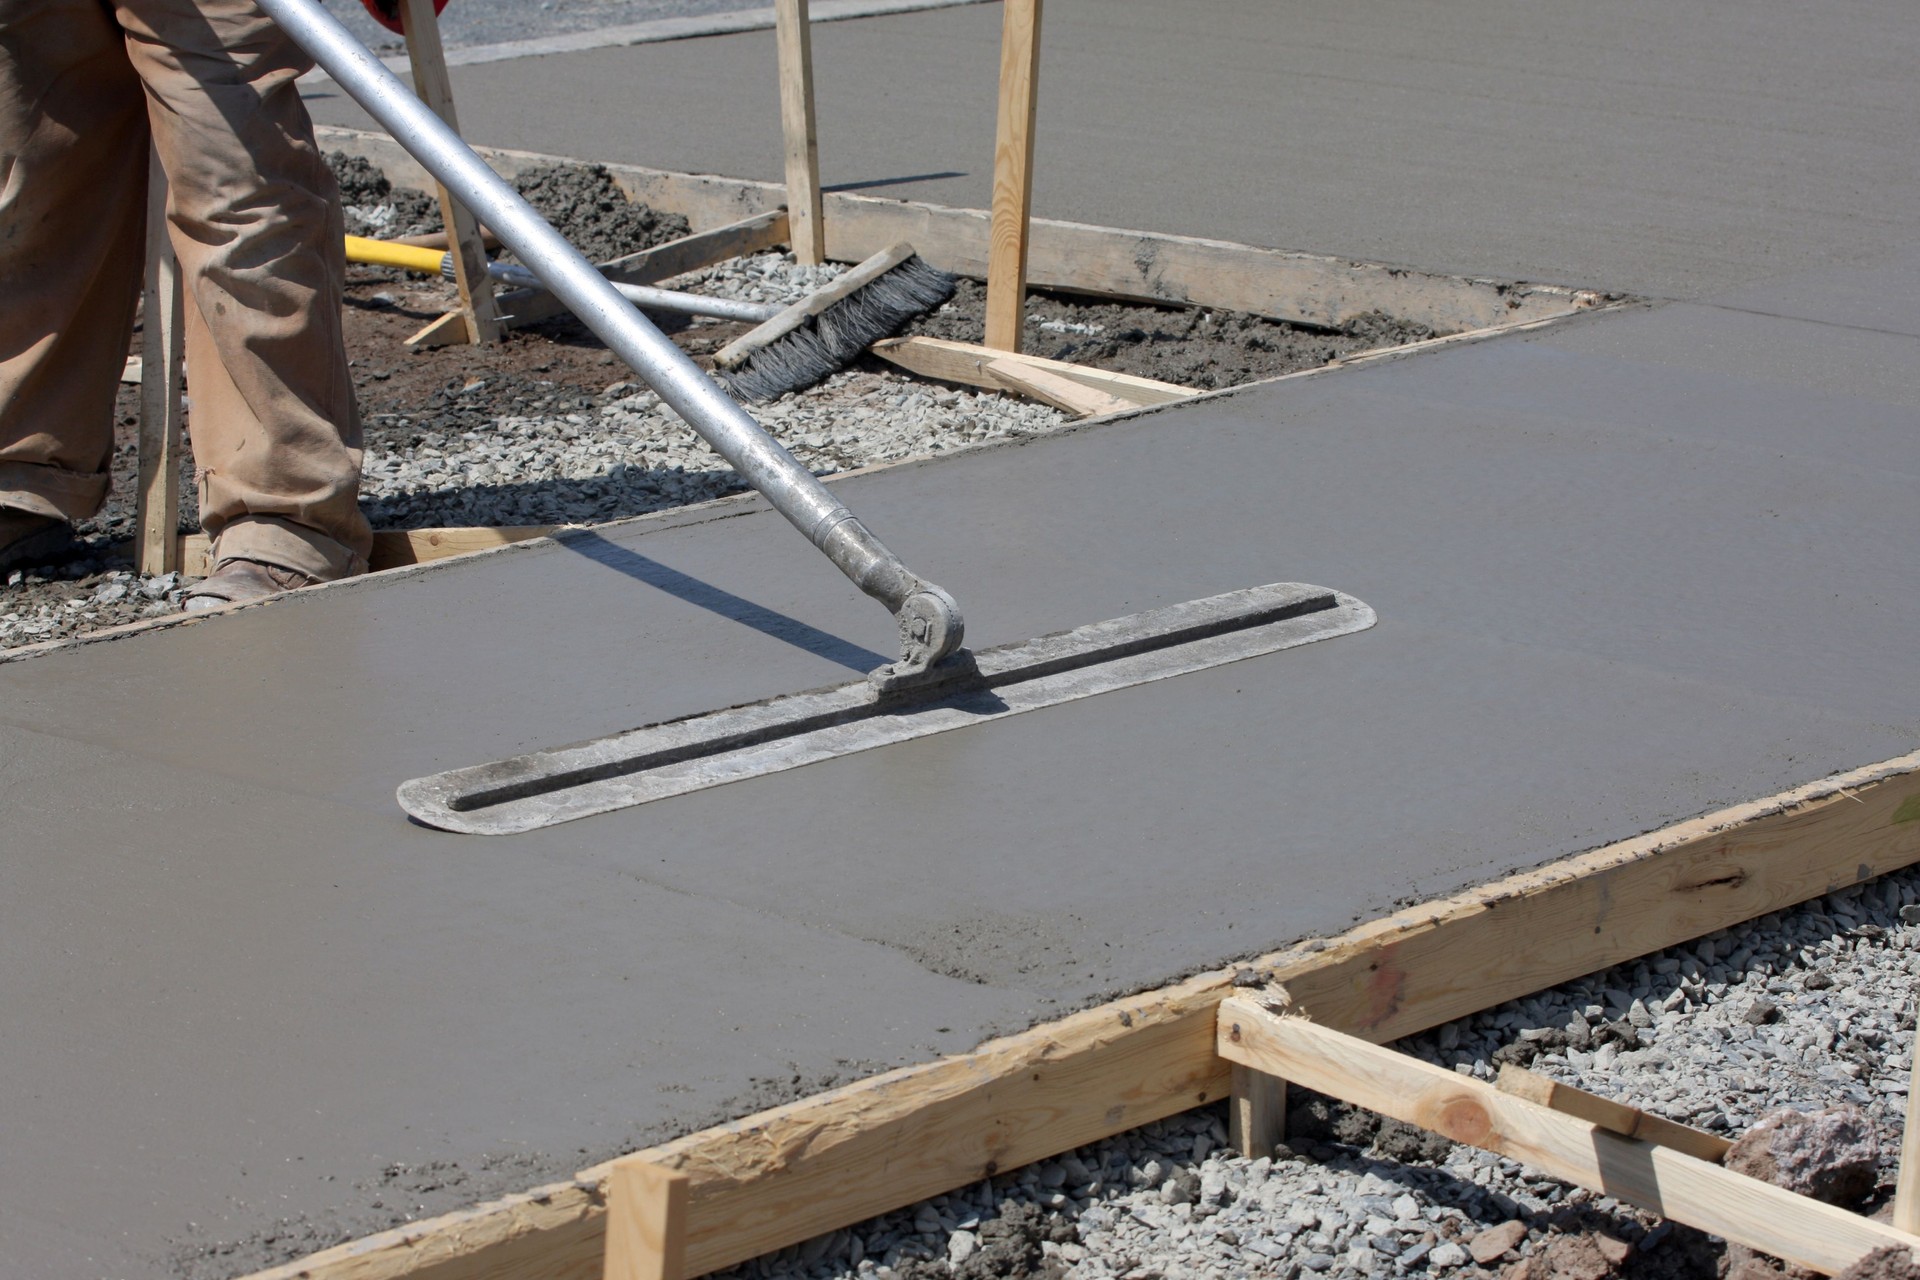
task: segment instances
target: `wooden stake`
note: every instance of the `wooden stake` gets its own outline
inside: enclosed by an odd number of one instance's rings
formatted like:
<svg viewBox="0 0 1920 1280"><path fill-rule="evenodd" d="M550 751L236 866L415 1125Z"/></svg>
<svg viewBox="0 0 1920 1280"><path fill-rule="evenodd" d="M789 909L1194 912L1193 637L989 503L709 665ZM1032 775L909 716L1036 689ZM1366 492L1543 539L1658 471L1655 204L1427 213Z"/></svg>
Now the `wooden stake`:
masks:
<svg viewBox="0 0 1920 1280"><path fill-rule="evenodd" d="M1286 1081L1236 1062L1232 1069L1230 1117L1230 1145L1248 1160L1272 1156L1274 1148L1285 1137Z"/></svg>
<svg viewBox="0 0 1920 1280"><path fill-rule="evenodd" d="M179 266L169 236L167 217L167 183L156 153L150 150L140 420L138 443L137 517L134 556L138 572L156 575L180 570L181 560L176 533L180 496L179 471L182 431L184 308Z"/></svg>
<svg viewBox="0 0 1920 1280"><path fill-rule="evenodd" d="M825 261L825 235L819 174L808 0L775 0L780 94L784 137L787 202L792 248L797 262L807 266Z"/></svg>
<svg viewBox="0 0 1920 1280"><path fill-rule="evenodd" d="M1916 1037L1898 1174L1893 1214L1893 1226L1903 1231L1920 1234L1920 1102L1916 1102L1916 1095L1920 1095L1920 1037Z"/></svg>
<svg viewBox="0 0 1920 1280"><path fill-rule="evenodd" d="M689 1182L687 1175L643 1159L630 1157L614 1163L609 1179L607 1236L602 1280L685 1280L686 1243Z"/></svg>
<svg viewBox="0 0 1920 1280"><path fill-rule="evenodd" d="M1306 1087L1524 1163L1550 1175L1826 1274L1837 1274L1884 1246L1920 1247L1920 1237L1644 1140L1621 1137L1598 1125L1531 1103L1485 1083L1297 1017L1276 1015L1243 996L1221 1003L1215 1044L1227 1060L1283 1076Z"/></svg>
<svg viewBox="0 0 1920 1280"><path fill-rule="evenodd" d="M1021 350L1027 266L1037 78L1043 0L1004 0L999 110L996 145L984 345L1013 353Z"/></svg>
<svg viewBox="0 0 1920 1280"><path fill-rule="evenodd" d="M444 224L450 236L462 313L466 320L465 341L489 345L500 340L502 329L487 268L486 254L477 219L436 182L436 188ZM415 86L421 100L452 129L459 131L451 86L432 0L401 0L402 19ZM462 339L447 336L443 330L423 331L407 341L410 346L429 346Z"/></svg>

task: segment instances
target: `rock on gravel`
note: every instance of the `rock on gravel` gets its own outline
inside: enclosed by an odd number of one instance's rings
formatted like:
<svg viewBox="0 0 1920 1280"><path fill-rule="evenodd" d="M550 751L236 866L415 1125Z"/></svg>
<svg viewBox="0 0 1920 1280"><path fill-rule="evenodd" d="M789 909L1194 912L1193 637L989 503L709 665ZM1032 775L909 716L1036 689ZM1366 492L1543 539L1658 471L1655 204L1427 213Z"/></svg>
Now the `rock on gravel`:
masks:
<svg viewBox="0 0 1920 1280"><path fill-rule="evenodd" d="M1765 1116L1734 1143L1724 1162L1728 1168L1801 1194L1844 1207L1853 1207L1873 1192L1880 1158L1879 1143L1864 1112L1849 1104L1807 1113L1784 1109Z"/></svg>

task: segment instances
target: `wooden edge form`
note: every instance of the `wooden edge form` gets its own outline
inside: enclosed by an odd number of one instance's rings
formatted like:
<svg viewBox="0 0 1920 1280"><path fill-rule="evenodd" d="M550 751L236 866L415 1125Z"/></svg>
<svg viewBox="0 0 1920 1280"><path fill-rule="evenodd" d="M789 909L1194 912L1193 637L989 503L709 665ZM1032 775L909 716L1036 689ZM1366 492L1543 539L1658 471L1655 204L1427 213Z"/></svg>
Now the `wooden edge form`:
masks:
<svg viewBox="0 0 1920 1280"><path fill-rule="evenodd" d="M869 258L825 287L793 303L717 351L713 358L715 365L725 369L735 368L746 360L751 354L791 332L807 320L820 314L913 256L915 251L910 244L899 242Z"/></svg>
<svg viewBox="0 0 1920 1280"><path fill-rule="evenodd" d="M1310 940L1253 961L1105 1004L950 1057L891 1072L650 1148L645 1157L686 1173L690 1181L688 1275L699 1275L1222 1097L1231 1086L1230 1068L1215 1051L1215 1015L1243 969L1280 983L1317 1022L1376 1042L1390 1040L1920 861L1920 751L1590 851L1365 923L1331 940ZM594 1275L605 1247L604 1187L612 1162L530 1192L357 1240L257 1274L251 1280L513 1280Z"/></svg>
<svg viewBox="0 0 1920 1280"><path fill-rule="evenodd" d="M1031 220L1027 285L1157 302L1220 308L1323 327L1341 327L1368 311L1381 311L1449 333L1569 314L1609 300L1597 292L1557 286L1434 274L1401 267L1221 241L1036 218ZM979 280L986 278L991 238L989 212L845 193L826 193L823 203L829 259L855 262L900 239L910 240L929 264ZM608 163L606 167L632 198L687 217L697 229L784 205L785 185ZM322 144L369 158L397 182L428 189L421 166L382 133L321 126ZM508 176L537 165L577 161L538 153L484 147L475 149L497 170Z"/></svg>
<svg viewBox="0 0 1920 1280"><path fill-rule="evenodd" d="M1049 405L1073 416L1082 417L1129 411L1139 408L1139 404L1046 369L1003 358L990 363L985 370L1002 388Z"/></svg>
<svg viewBox="0 0 1920 1280"><path fill-rule="evenodd" d="M599 269L609 279L618 283L652 284L732 258L774 247L788 240L788 218L783 208L759 213L705 232L697 233L601 264ZM503 321L513 328L564 314L565 307L546 290L522 289L499 294L498 300Z"/></svg>
<svg viewBox="0 0 1920 1280"><path fill-rule="evenodd" d="M1519 1161L1548 1174L1822 1273L1836 1275L1877 1249L1890 1246L1920 1248L1920 1237L1646 1140L1623 1137L1598 1124L1532 1102L1487 1083L1294 1016L1272 1013L1244 995L1225 1000L1218 1014L1218 1049L1228 1061L1283 1076L1317 1091Z"/></svg>
<svg viewBox="0 0 1920 1280"><path fill-rule="evenodd" d="M615 1162L609 1171L607 1199L608 1219L602 1280L684 1280L689 1179L682 1174L636 1156Z"/></svg>
<svg viewBox="0 0 1920 1280"><path fill-rule="evenodd" d="M1503 1064L1495 1085L1503 1092L1557 1112L1574 1117L1621 1136L1639 1139L1712 1163L1721 1163L1733 1144L1727 1139L1647 1112L1511 1064Z"/></svg>
<svg viewBox="0 0 1920 1280"><path fill-rule="evenodd" d="M376 531L369 559L369 571L378 571L449 558L550 535L565 526L545 525L537 526L453 527L395 531ZM201 533L180 538L180 562L187 577L203 577L211 570L209 537Z"/></svg>
<svg viewBox="0 0 1920 1280"><path fill-rule="evenodd" d="M975 344L925 337L884 339L869 349L876 355L922 376L994 390L1002 390L1005 384L992 368L996 363L1049 373L1073 381L1127 403L1127 407L1144 407L1188 399L1196 394L1192 389L1163 382L1025 354L1006 352Z"/></svg>

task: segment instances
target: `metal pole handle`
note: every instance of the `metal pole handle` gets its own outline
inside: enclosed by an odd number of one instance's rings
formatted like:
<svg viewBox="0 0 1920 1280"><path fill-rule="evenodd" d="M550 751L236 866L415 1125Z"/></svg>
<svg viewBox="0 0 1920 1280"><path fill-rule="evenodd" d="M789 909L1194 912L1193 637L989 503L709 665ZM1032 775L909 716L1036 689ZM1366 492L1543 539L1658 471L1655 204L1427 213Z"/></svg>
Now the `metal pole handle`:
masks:
<svg viewBox="0 0 1920 1280"><path fill-rule="evenodd" d="M959 648L964 630L958 607L948 593L908 570L832 493L625 299L599 271L558 233L316 0L257 0L261 8L407 151L531 269L541 282L851 580L894 613L900 626L902 658L892 669L899 676L918 672Z"/></svg>

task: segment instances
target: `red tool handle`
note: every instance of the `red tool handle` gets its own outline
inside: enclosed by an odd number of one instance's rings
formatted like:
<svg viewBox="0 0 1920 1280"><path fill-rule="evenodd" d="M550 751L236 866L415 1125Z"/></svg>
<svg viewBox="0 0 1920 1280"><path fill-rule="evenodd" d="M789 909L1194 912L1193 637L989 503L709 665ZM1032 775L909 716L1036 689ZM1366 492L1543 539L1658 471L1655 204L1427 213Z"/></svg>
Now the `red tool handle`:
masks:
<svg viewBox="0 0 1920 1280"><path fill-rule="evenodd" d="M376 21L388 29L398 34L404 34L404 28L401 22L397 0L362 0L363 5ZM448 0L434 0L434 10L437 16L446 7Z"/></svg>

